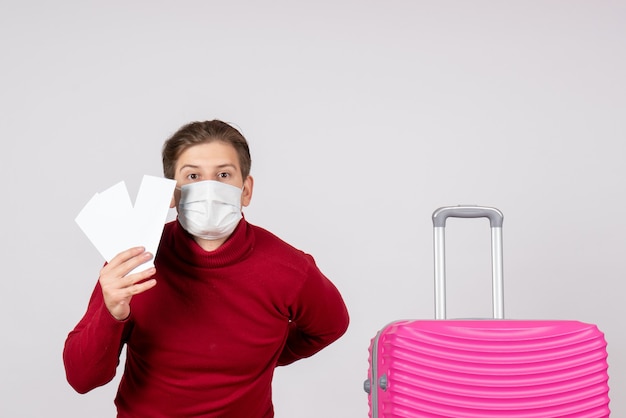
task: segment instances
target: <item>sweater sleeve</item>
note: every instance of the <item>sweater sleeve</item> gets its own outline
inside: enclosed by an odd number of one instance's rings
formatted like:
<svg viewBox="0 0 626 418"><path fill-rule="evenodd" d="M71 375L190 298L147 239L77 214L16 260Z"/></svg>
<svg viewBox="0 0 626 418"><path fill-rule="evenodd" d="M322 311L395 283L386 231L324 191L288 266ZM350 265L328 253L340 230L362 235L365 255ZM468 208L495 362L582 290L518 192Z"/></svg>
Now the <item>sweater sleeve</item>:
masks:
<svg viewBox="0 0 626 418"><path fill-rule="evenodd" d="M109 312L104 304L101 287L98 282L91 296L86 313L73 330L68 334L63 351L63 359L68 383L79 393L85 393L109 382L114 378L124 340L124 336L130 324L129 320L123 321L117 321Z"/></svg>
<svg viewBox="0 0 626 418"><path fill-rule="evenodd" d="M341 337L347 330L349 323L349 315L342 297L334 284L323 275L315 265L311 257L309 272L304 283L291 306L291 321L289 325L289 332L285 346L278 360L278 366L287 365L303 358L310 357Z"/></svg>

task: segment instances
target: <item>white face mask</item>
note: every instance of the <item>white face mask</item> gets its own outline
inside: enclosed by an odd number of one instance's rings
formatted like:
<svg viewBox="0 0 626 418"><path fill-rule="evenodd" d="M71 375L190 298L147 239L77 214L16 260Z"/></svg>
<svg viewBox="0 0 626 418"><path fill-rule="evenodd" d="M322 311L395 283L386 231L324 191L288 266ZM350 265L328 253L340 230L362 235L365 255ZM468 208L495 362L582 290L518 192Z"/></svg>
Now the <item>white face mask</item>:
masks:
<svg viewBox="0 0 626 418"><path fill-rule="evenodd" d="M237 187L217 181L207 180L184 185L180 188L181 196L178 207L178 221L187 232L199 238L210 240L217 240L229 236L234 230L242 217L241 208L241 198L242 190Z"/></svg>

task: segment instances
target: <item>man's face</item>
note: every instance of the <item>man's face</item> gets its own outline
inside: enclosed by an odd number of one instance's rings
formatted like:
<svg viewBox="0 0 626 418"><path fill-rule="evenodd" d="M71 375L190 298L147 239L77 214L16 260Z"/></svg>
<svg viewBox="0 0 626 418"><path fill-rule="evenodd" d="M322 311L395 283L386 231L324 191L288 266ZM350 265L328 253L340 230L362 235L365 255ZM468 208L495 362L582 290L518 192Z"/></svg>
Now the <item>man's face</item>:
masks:
<svg viewBox="0 0 626 418"><path fill-rule="evenodd" d="M189 147L181 154L176 163L174 179L177 181L177 189L186 184L200 181L211 180L222 182L239 188L243 188L241 200L242 208L249 205L252 194L253 179L250 175L247 179L242 178L241 169L237 153L233 145L218 141L200 144ZM174 192L174 198L171 207L177 207L181 196L179 189Z"/></svg>

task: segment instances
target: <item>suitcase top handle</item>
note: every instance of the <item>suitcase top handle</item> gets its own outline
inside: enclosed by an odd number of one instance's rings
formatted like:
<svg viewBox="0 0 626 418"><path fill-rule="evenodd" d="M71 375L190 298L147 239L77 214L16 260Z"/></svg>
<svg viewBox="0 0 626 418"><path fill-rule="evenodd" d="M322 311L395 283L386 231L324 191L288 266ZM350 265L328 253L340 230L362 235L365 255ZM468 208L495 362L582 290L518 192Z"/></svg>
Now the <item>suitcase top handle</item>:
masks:
<svg viewBox="0 0 626 418"><path fill-rule="evenodd" d="M450 206L446 207L442 207L436 210L432 215L434 227L445 227L447 218L451 217L462 218L479 218L484 217L489 219L491 228L502 227L503 221L503 215L501 211L495 208L490 207L472 206Z"/></svg>
<svg viewBox="0 0 626 418"><path fill-rule="evenodd" d="M501 211L495 208L478 206L449 206L436 209L432 216L434 228L435 296L435 319L446 319L445 237L446 218L450 217L465 218L478 218L485 217L490 220L491 234L492 284L493 319L504 319L503 267L503 256L502 233L503 215Z"/></svg>

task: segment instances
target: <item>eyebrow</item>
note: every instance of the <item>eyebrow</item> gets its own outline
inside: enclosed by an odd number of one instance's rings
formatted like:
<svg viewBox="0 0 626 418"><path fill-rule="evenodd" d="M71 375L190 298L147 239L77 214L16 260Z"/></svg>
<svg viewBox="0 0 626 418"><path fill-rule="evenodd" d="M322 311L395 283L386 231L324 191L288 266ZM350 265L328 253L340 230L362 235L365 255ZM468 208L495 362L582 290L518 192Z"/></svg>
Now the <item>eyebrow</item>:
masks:
<svg viewBox="0 0 626 418"><path fill-rule="evenodd" d="M214 167L212 168L220 169L227 168L231 168L237 171L237 167L233 164L227 163L225 164L221 164ZM200 169L201 167L197 165L191 164L186 164L182 166L181 166L179 170L177 171L181 172L185 169Z"/></svg>

